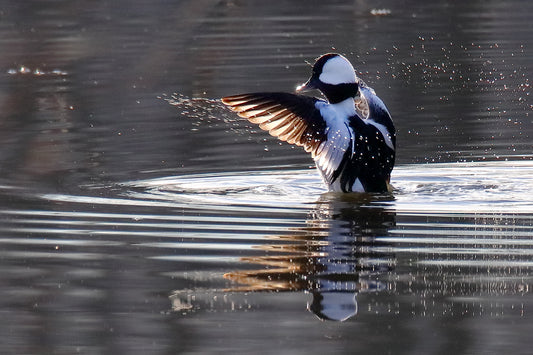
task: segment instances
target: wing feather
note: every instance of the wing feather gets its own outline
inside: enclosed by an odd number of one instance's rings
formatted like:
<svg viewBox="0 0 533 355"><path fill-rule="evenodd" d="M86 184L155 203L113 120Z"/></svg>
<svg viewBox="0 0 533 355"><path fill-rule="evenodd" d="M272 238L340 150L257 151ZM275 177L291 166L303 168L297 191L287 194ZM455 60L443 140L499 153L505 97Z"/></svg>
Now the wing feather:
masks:
<svg viewBox="0 0 533 355"><path fill-rule="evenodd" d="M326 123L315 104L319 99L307 96L285 93L252 93L223 97L222 102L241 117L245 118L254 124L258 124L260 128L267 131L272 135L283 141L303 147L315 157L320 146L327 138Z"/></svg>

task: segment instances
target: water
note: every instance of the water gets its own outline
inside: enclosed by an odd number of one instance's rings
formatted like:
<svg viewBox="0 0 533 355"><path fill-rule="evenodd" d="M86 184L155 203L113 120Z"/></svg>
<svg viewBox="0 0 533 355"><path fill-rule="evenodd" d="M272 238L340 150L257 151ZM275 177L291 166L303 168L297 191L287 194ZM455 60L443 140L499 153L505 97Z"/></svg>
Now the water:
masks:
<svg viewBox="0 0 533 355"><path fill-rule="evenodd" d="M1 353L47 354L272 353L528 353L532 309L533 227L532 173L531 32L528 19L532 4L520 2L435 3L342 1L322 3L234 1L208 2L69 2L47 1L7 2L0 6L0 93L2 150L0 154L0 309L5 320L0 327ZM398 163L393 173L394 193L385 195L347 195L326 193L310 158L301 149L282 144L226 110L216 98L235 93L272 90L290 91L307 79L313 58L334 48L351 59L365 81L377 91L392 112L398 131Z"/></svg>

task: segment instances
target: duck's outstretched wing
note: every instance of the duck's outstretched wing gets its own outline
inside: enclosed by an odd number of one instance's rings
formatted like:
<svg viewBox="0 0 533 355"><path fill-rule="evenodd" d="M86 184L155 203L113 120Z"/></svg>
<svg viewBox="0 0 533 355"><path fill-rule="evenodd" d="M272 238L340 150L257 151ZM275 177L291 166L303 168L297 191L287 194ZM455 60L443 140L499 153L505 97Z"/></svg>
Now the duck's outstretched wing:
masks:
<svg viewBox="0 0 533 355"><path fill-rule="evenodd" d="M222 98L222 102L241 117L248 119L251 123L258 124L260 128L267 131L272 135L283 141L303 147L315 157L322 142L327 139L326 123L315 104L319 99L307 96L286 93L267 92L263 93L253 93L230 96Z"/></svg>

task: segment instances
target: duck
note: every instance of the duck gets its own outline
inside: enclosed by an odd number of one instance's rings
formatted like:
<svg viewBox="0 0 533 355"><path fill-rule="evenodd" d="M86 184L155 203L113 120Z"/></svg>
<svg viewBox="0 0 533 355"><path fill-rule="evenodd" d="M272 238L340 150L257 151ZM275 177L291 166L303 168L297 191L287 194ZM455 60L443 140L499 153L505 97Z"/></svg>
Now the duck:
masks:
<svg viewBox="0 0 533 355"><path fill-rule="evenodd" d="M279 92L260 92L240 94L224 97L220 100L231 110L280 140L301 147L310 154L328 190L332 192L387 193L392 191L390 180L395 161L396 149L396 130L388 109L372 88L365 84L347 58L337 53L328 53L317 58L312 68L311 76L304 84L297 86L295 93ZM308 96L304 94L312 90L318 90L323 97Z"/></svg>

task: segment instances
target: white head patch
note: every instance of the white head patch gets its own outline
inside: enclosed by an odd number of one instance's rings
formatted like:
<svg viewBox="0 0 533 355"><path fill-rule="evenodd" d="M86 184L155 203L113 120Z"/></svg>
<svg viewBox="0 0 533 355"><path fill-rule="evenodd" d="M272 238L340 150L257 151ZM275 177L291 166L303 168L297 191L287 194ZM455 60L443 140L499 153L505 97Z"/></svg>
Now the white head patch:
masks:
<svg viewBox="0 0 533 355"><path fill-rule="evenodd" d="M319 77L319 80L326 84L330 84L334 85L344 83L356 83L356 77L354 69L348 60L344 57L339 55L332 58L326 61L322 69L322 72Z"/></svg>

